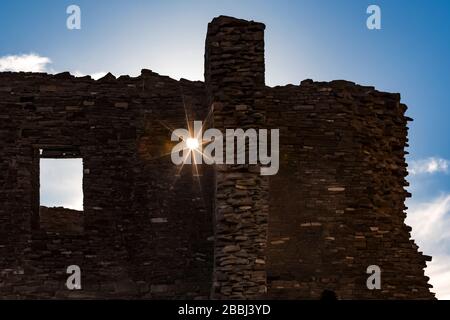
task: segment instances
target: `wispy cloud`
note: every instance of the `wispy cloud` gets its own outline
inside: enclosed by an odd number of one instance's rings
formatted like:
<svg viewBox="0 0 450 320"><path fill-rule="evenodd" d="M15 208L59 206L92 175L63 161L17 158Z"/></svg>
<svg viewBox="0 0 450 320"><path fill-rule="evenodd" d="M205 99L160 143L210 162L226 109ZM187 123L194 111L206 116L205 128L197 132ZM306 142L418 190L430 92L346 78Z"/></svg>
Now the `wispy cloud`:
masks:
<svg viewBox="0 0 450 320"><path fill-rule="evenodd" d="M436 292L438 299L450 299L450 194L445 194L425 203L410 203L406 223L412 227L412 236L425 254L433 256L433 260L427 265L426 274L431 278L430 282L434 287L432 291Z"/></svg>
<svg viewBox="0 0 450 320"><path fill-rule="evenodd" d="M50 58L34 53L28 53L30 54L10 55L0 57L0 72L7 72L5 71L18 72L22 71L25 72L37 72L58 73L54 69L50 68L52 61ZM96 80L104 76L108 73L101 71L99 72L95 72L90 74L91 77ZM89 73L83 73L79 71L70 72L75 76L79 77L87 75Z"/></svg>
<svg viewBox="0 0 450 320"><path fill-rule="evenodd" d="M47 71L47 65L51 63L51 60L47 57L41 56L37 54L31 53L30 54L14 55L9 55L0 57L0 72L8 71L17 72L23 71L28 72L43 72Z"/></svg>
<svg viewBox="0 0 450 320"><path fill-rule="evenodd" d="M445 300L450 300L450 255L433 255L433 261L429 265L426 270L426 274L430 277L430 281L434 287L432 291L437 293L438 299Z"/></svg>
<svg viewBox="0 0 450 320"><path fill-rule="evenodd" d="M408 170L411 175L425 174L442 173L449 173L450 162L449 160L440 158L430 157L426 159L416 160L411 161L409 165L409 170Z"/></svg>

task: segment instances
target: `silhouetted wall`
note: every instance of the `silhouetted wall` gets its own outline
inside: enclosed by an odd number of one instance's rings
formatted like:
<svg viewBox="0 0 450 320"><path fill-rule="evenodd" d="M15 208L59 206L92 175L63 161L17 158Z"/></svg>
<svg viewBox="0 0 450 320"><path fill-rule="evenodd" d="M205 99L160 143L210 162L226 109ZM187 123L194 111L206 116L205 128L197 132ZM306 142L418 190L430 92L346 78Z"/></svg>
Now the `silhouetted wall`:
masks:
<svg viewBox="0 0 450 320"><path fill-rule="evenodd" d="M212 184L212 167L204 168L202 177L193 177L190 165L181 170L172 164L170 158L170 128L186 127L185 107L190 117L204 117L207 111L202 82L176 81L143 69L142 75L136 78L122 77L116 80L111 74L98 81L87 78L75 78L67 74L54 75L21 73L1 73L0 78L1 93L0 104L1 159L0 202L0 267L2 274L0 293L3 297L142 297L147 298L208 297L211 285L212 251L212 204L211 188L200 187L208 181ZM57 233L40 227L39 218L39 179L39 148L77 147L83 160L84 232L80 234ZM70 291L65 288L66 267L73 264L81 266L83 291ZM37 223L32 221L37 214Z"/></svg>
<svg viewBox="0 0 450 320"><path fill-rule="evenodd" d="M278 174L270 178L270 209L267 270L269 295L278 298L319 298L325 289L332 290L342 299L393 298L430 298L429 285L423 271L430 257L423 256L410 238L410 228L405 225L404 201L408 194L404 189L407 174L404 149L407 142L407 127L406 106L400 102L400 95L376 91L373 87L359 86L347 81L317 82L306 80L299 86L278 87L267 90L268 126L280 128L280 170ZM378 265L381 269L381 290L368 290L366 268L371 265Z"/></svg>
<svg viewBox="0 0 450 320"><path fill-rule="evenodd" d="M88 77L76 78L67 73L52 75L37 73L0 73L0 270L0 296L6 298L210 298L263 298L318 299L326 292L334 292L338 298L433 298L423 270L429 257L422 255L410 237L410 228L404 224L406 163L404 158L407 141L407 118L398 94L384 93L346 81L316 82L305 80L298 86L266 87L264 83L264 24L220 16L208 25L205 59L205 82L177 81L145 70L136 78L107 76L95 82ZM192 165L176 166L171 161L171 129L187 127L188 120L210 119L207 124L216 128L280 128L280 171L274 176L260 176L258 165L199 166L198 173ZM84 206L81 229L56 231L41 221L39 205L39 149L52 150L75 149L83 159L84 173L83 182ZM83 290L68 291L66 268L73 264L81 266ZM368 290L366 268L370 265L381 266L381 290Z"/></svg>

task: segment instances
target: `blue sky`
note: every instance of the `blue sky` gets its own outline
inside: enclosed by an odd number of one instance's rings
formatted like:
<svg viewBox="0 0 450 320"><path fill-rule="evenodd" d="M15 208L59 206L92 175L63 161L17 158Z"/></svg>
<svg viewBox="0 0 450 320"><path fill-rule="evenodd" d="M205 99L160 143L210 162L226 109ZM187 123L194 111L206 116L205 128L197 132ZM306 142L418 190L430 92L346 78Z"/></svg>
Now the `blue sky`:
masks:
<svg viewBox="0 0 450 320"><path fill-rule="evenodd" d="M254 0L236 1L199 1L85 0L0 1L0 70L9 70L18 65L29 66L20 59L21 55L35 53L27 58L40 70L51 72L70 71L75 74L100 74L109 71L116 75L124 74L137 75L143 67L176 78L203 80L204 42L207 24L214 16L227 15L264 22L266 26L266 81L268 85L297 84L306 77L321 81L344 79L367 85L373 85L380 90L401 93L403 102L409 106L408 115L416 120L410 124L410 144L408 161L411 169L410 179L413 198L408 201L408 223L413 226L413 234L424 252L436 257L428 269L439 297L450 298L450 232L450 173L450 150L448 146L450 107L450 1L397 0L393 1L325 1L258 1ZM380 6L382 15L382 30L368 30L366 26L366 9L371 3ZM76 3L81 9L81 30L67 30L66 25L66 7Z"/></svg>

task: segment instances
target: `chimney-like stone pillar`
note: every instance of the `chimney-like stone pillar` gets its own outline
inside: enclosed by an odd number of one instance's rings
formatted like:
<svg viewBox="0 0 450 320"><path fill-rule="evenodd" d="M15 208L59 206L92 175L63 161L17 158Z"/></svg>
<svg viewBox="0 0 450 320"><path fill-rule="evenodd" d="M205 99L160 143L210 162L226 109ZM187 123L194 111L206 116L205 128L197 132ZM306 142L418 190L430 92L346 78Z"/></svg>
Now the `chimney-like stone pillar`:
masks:
<svg viewBox="0 0 450 320"><path fill-rule="evenodd" d="M268 199L268 177L260 175L259 165L225 164L216 166L215 225L214 268L212 298L219 299L251 299L260 298L267 292L265 267L266 259L265 251L267 239ZM264 82L264 24L221 16L214 19L208 26L205 59L205 79L209 103L213 110L213 128L220 129L225 137L225 129L256 129L265 127Z"/></svg>

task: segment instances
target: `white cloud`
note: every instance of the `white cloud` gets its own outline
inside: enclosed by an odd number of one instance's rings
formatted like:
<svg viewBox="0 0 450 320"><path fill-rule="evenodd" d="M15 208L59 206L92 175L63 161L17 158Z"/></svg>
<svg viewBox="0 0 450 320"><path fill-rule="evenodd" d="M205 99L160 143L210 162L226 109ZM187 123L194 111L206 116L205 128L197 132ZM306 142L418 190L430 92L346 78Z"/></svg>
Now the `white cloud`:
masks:
<svg viewBox="0 0 450 320"><path fill-rule="evenodd" d="M28 54L16 55L11 55L0 57L0 72L8 71L17 72L21 71L30 72L45 72L47 69L47 65L51 63L51 61L48 57L44 57L33 53Z"/></svg>
<svg viewBox="0 0 450 320"><path fill-rule="evenodd" d="M432 291L437 293L438 299L445 300L450 300L450 255L433 255L433 261L429 265L426 270L426 274L430 277L430 281L433 285Z"/></svg>
<svg viewBox="0 0 450 320"><path fill-rule="evenodd" d="M409 167L409 173L413 175L424 174L431 174L440 172L441 173L449 173L450 161L445 159L439 158L431 157L426 159L416 160L411 161Z"/></svg>
<svg viewBox="0 0 450 320"><path fill-rule="evenodd" d="M10 71L13 72L37 72L58 73L54 69L50 68L50 64L52 63L51 59L34 53L28 53L30 54L13 55L9 55L0 57L0 72ZM104 76L108 73L102 71L90 74L91 77L96 80ZM75 71L71 73L77 77L81 77L87 75L79 71Z"/></svg>
<svg viewBox="0 0 450 320"><path fill-rule="evenodd" d="M450 299L450 193L436 198L431 201L423 203L409 203L410 208L407 215L406 223L412 227L412 236L424 253L433 257L432 261L428 263L428 266L425 271L430 278L430 283L435 287L431 290L434 291L439 299Z"/></svg>

